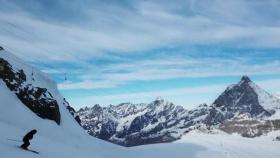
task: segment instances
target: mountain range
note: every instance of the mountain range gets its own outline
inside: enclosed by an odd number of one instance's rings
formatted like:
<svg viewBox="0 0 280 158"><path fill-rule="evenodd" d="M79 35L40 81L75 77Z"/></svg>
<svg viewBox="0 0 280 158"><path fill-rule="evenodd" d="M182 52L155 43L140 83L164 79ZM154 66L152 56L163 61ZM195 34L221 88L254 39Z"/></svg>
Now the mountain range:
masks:
<svg viewBox="0 0 280 158"><path fill-rule="evenodd" d="M125 146L133 146L147 144L169 142L180 139L184 134L194 129L198 129L209 132L214 129L218 129L228 133L238 133L245 137L254 137L262 135L272 131L280 129L280 119L279 115L280 107L280 100L267 92L254 83L248 76L243 76L238 83L228 86L222 94L210 105L202 104L193 109L188 110L181 106L172 103L161 98L159 98L150 103L135 104L129 103L124 103L117 105L111 105L107 107L102 107L98 105L82 108L76 112L81 120L82 127L92 136L118 144Z"/></svg>
<svg viewBox="0 0 280 158"><path fill-rule="evenodd" d="M160 98L148 104L134 104L126 103L114 106L102 107L97 105L75 111L60 93L55 82L50 79L48 75L31 66L4 49L0 46L0 94L1 98L0 107L0 152L2 157L23 158L37 157L44 158L59 158L63 157L74 158L78 157L89 158L95 157L102 158L112 158L116 157L127 158L148 158L157 156L163 158L180 158L184 157L197 158L212 157L210 158L225 157L231 158L240 157L252 158L261 157L275 158L279 157L279 129L279 108L277 99L255 85L247 77L243 77L239 83L231 86L211 105L201 104L196 108L189 110ZM38 131L31 141L30 149L38 151L39 155L18 148L24 135L32 129L36 129ZM155 145L145 145L132 148L126 148L95 138L96 137L125 146L132 146L144 144L159 143ZM248 104L246 97L258 95L257 104ZM253 139L244 138L230 133L238 133L246 137L256 137ZM254 94L246 95L241 95L243 89ZM223 104L235 101L230 107ZM162 143L178 140L172 143ZM92 132L91 136L85 132ZM88 129L85 131L81 126Z"/></svg>

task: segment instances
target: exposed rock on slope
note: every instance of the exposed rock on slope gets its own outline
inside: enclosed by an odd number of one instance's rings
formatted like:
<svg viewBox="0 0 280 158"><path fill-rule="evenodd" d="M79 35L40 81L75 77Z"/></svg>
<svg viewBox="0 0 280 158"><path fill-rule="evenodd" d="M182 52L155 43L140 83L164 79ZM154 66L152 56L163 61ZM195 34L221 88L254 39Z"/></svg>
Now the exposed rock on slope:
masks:
<svg viewBox="0 0 280 158"><path fill-rule="evenodd" d="M167 102L161 99L159 99L149 104L132 104L128 103L120 104L116 106L102 107L96 105L91 108L84 108L79 110L78 113L81 118L82 122L82 126L88 131L88 133L101 139L107 140L115 143L127 146L131 146L145 144L164 142L172 141L178 139L184 130L180 131L179 130L181 126L182 130L186 125L184 124L188 111L180 106L175 106L173 103Z"/></svg>
<svg viewBox="0 0 280 158"><path fill-rule="evenodd" d="M225 121L220 127L220 129L226 132L231 134L233 133L237 133L245 137L255 137L263 135L275 130L280 130L280 119L273 120L269 120L251 119L240 119L236 118L234 119Z"/></svg>
<svg viewBox="0 0 280 158"><path fill-rule="evenodd" d="M79 124L81 125L81 122L80 118L77 114L76 110L72 107L70 105L65 99L64 97L64 103L63 101L64 107L65 105L67 109L74 118L78 123Z"/></svg>
<svg viewBox="0 0 280 158"><path fill-rule="evenodd" d="M208 116L207 123L211 125L222 123L224 120L233 118L237 115L248 114L252 117L257 117L259 118L267 116L271 116L275 111L264 109L268 101L271 104L275 104L274 101L280 105L280 102L263 90L261 89L246 76L243 76L238 84L231 85L214 101L213 105L214 109L212 110L210 115ZM270 96L265 98L271 99L265 101L260 99L264 98L264 95Z"/></svg>
<svg viewBox="0 0 280 158"><path fill-rule="evenodd" d="M45 88L38 87L34 86L31 84L27 83L26 76L26 75L23 69L19 69L15 67L12 66L8 61L4 59L5 53L2 49L0 57L0 63L2 66L2 70L0 73L0 79L2 79L6 84L9 89L14 92L17 96L22 102L26 106L40 117L42 118L46 118L52 120L54 120L58 125L60 122L60 115L59 108L57 102L53 97L51 93Z"/></svg>

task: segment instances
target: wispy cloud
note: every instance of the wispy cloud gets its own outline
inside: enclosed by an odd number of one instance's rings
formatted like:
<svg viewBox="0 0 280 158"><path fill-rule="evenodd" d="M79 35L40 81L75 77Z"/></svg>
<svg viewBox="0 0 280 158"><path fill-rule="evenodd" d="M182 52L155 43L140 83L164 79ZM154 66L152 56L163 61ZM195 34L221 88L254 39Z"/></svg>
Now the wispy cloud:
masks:
<svg viewBox="0 0 280 158"><path fill-rule="evenodd" d="M131 61L131 62L111 64L100 66L98 70L91 71L87 69L80 77L81 81L60 83L59 86L60 89L88 89L107 88L114 87L133 81L140 81L163 80L181 78L197 78L202 77L225 76L241 76L245 74L250 75L268 75L279 74L280 70L280 61L274 61L267 63L258 64L254 63L250 63L250 60L241 58L228 59L216 58L198 58L200 59L183 57L177 58L173 58L169 57L167 58L163 58L151 60Z"/></svg>
<svg viewBox="0 0 280 158"><path fill-rule="evenodd" d="M175 104L184 106L188 108L196 107L198 105L203 103L212 104L217 97L225 90L228 84L215 84L213 85L190 87L176 88L158 91L136 92L132 93L114 94L102 94L83 97L80 99L75 98L70 98L71 102L78 108L82 106L88 105L99 104L106 106L110 104L118 104L124 102L131 101L134 103L139 103L153 101L157 97L162 97L166 99L175 103ZM254 82L272 94L275 90L280 90L280 79L271 79L267 80L263 80Z"/></svg>
<svg viewBox="0 0 280 158"><path fill-rule="evenodd" d="M77 90L95 90L113 88L121 88L127 84L135 82L135 88L139 82L170 80L181 78L199 78L215 76L268 75L277 75L280 71L280 20L279 1L272 0L260 1L236 0L232 1L214 0L197 1L193 0L179 0L143 1L133 0L129 1L69 0L57 0L39 1L35 0L21 1L0 0L0 45L14 53L18 56L32 63L45 72L53 76L59 83L59 88L66 91ZM178 93L174 92L163 92L165 96ZM231 49L236 49L238 53L226 51ZM65 73L70 80L63 81ZM154 96L158 92L151 92L149 96ZM143 93L134 95L146 97ZM207 49L208 45L217 49ZM177 90L183 92L188 94L187 90ZM272 85L268 83L263 85Z"/></svg>
<svg viewBox="0 0 280 158"><path fill-rule="evenodd" d="M79 98L81 99L73 98L69 98L72 103L78 108L82 106L88 105L99 104L106 106L110 104L117 104L130 101L130 102L137 103L142 103L152 101L158 97L162 97L170 101L173 101L175 104L185 106L191 108L189 107L194 107L198 105L203 103L207 103L210 104L219 92L222 92L226 86L227 85L221 84L217 85L203 86L201 86L193 88L188 87L171 89L167 90L155 91L142 92L128 93L109 95L95 95ZM198 94L201 95L206 94L208 95L207 99L203 100L200 98L199 100L196 98Z"/></svg>
<svg viewBox="0 0 280 158"><path fill-rule="evenodd" d="M57 16L45 17L37 12L31 12L27 9L20 7L24 2L18 4L8 1L1 2L1 4L9 8L0 10L0 21L1 25L0 34L0 43L27 60L36 60L40 61L42 58L52 60L64 60L87 59L111 51L122 53L126 53L145 50L170 45L191 44L222 44L240 47L258 47L279 48L280 35L279 22L275 22L274 17L279 11L273 6L279 3L275 1L258 2L254 3L247 1L235 1L228 4L218 0L198 2L190 0L191 1L179 1L173 4L154 1L130 1L129 6L115 3L107 5L101 2L95 1L91 4L92 8L85 5L78 5L76 9L70 2L62 1L56 3L67 8L71 11L76 11L79 16L84 15L84 21L69 21L66 13L64 22ZM265 9L261 6L269 7L265 14L261 14L257 9ZM63 14L65 9L60 12L56 10L57 14ZM45 10L49 7L46 3ZM78 18L73 15L73 19ZM71 3L78 3L74 1Z"/></svg>

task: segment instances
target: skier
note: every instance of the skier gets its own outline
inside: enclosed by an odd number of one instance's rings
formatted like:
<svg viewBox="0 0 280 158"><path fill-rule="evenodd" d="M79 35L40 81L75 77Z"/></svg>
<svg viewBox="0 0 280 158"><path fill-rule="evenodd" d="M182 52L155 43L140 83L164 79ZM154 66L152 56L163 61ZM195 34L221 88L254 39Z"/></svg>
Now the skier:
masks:
<svg viewBox="0 0 280 158"><path fill-rule="evenodd" d="M22 143L21 148L26 149L24 150L28 150L28 145L29 147L30 143L29 141L33 138L33 136L37 131L38 130L34 129L32 130L25 135L22 140L23 140L23 145Z"/></svg>

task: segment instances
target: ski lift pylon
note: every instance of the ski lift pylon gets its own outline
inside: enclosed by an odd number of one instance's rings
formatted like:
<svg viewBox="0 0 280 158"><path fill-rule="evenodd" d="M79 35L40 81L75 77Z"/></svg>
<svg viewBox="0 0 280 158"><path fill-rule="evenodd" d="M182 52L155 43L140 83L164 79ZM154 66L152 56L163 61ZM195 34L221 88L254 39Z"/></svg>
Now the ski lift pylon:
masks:
<svg viewBox="0 0 280 158"><path fill-rule="evenodd" d="M65 81L67 81L67 77L65 72L65 79L64 77Z"/></svg>

